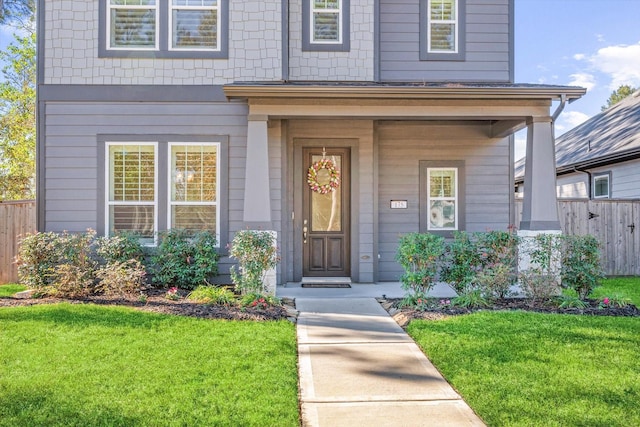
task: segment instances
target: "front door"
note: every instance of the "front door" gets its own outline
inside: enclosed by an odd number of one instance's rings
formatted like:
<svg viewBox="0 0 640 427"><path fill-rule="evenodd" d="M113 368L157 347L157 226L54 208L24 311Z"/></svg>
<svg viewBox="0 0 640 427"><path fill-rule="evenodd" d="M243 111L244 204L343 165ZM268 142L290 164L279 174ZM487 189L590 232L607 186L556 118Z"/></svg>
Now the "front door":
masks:
<svg viewBox="0 0 640 427"><path fill-rule="evenodd" d="M303 148L303 222L302 227L303 253L303 275L307 277L350 277L350 271L350 152L350 148L319 148Z"/></svg>

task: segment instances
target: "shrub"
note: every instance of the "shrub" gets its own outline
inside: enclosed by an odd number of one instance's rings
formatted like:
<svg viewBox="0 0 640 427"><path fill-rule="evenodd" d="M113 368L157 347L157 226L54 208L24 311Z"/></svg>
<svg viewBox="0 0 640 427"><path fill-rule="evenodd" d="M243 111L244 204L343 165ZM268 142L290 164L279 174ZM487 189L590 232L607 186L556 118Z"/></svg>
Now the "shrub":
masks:
<svg viewBox="0 0 640 427"><path fill-rule="evenodd" d="M474 281L476 275L482 264L481 255L477 248L476 242L472 238L472 234L462 231L455 231L453 240L447 243L445 247L444 265L443 265L441 278L448 283L459 293L463 293Z"/></svg>
<svg viewBox="0 0 640 427"><path fill-rule="evenodd" d="M563 235L563 245L562 268L561 272L562 286L576 291L581 299L585 298L599 285L599 281L604 277L603 271L600 262L600 251L598 239L591 235Z"/></svg>
<svg viewBox="0 0 640 427"><path fill-rule="evenodd" d="M225 287L203 286L199 286L187 296L188 300L203 304L222 305L230 305L235 301L235 296L233 292Z"/></svg>
<svg viewBox="0 0 640 427"><path fill-rule="evenodd" d="M136 294L144 287L146 272L144 267L141 262L136 259L131 259L124 261L113 261L103 266L95 273L99 281L95 291L101 292L106 295L114 295L123 296Z"/></svg>
<svg viewBox="0 0 640 427"><path fill-rule="evenodd" d="M424 296L433 288L436 275L438 271L439 261L444 252L444 238L430 233L411 233L403 236L400 240L396 256L396 259L404 269L404 273L401 277L402 286L408 292L414 295Z"/></svg>
<svg viewBox="0 0 640 427"><path fill-rule="evenodd" d="M176 286L186 289L194 289L199 285L206 283L207 279L217 274L219 257L216 248L217 241L214 235L206 231L191 234L183 230L173 229L159 234L160 242L152 258L154 265L154 282L163 286Z"/></svg>
<svg viewBox="0 0 640 427"><path fill-rule="evenodd" d="M133 259L141 261L144 259L144 252L138 236L136 234L128 232L120 232L112 236L98 237L96 251L98 255L102 257L106 264L117 263L123 263Z"/></svg>
<svg viewBox="0 0 640 427"><path fill-rule="evenodd" d="M246 307L260 309L266 309L271 306L276 306L280 305L280 300L273 296L268 296L257 293L246 293L241 299L239 304L243 307Z"/></svg>
<svg viewBox="0 0 640 427"><path fill-rule="evenodd" d="M611 307L620 308L624 308L628 306L632 303L631 299L618 294L614 294L610 295L607 295L600 297L599 308L607 308Z"/></svg>
<svg viewBox="0 0 640 427"><path fill-rule="evenodd" d="M560 280L558 268L560 267L561 236L553 234L539 234L534 237L528 242L524 252L528 254L530 263L529 268L519 274L521 288L527 298L531 299L534 304L537 301L545 300L558 295L560 287Z"/></svg>
<svg viewBox="0 0 640 427"><path fill-rule="evenodd" d="M28 234L20 240L18 256L16 261L18 268L19 282L31 289L40 290L49 285L53 279L56 267L61 261L61 240L58 234L53 232L37 232L39 233Z"/></svg>
<svg viewBox="0 0 640 427"><path fill-rule="evenodd" d="M263 283L266 272L270 269L275 268L279 260L275 244L275 235L265 231L243 230L236 233L230 247L229 255L238 260L238 265L231 268L231 278L237 290L244 294L256 293L260 294L264 293L264 287Z"/></svg>
<svg viewBox="0 0 640 427"><path fill-rule="evenodd" d="M451 300L451 306L457 306L467 308L476 308L487 307L489 306L489 302L483 294L482 289L474 289L468 288L465 292Z"/></svg>
<svg viewBox="0 0 640 427"><path fill-rule="evenodd" d="M577 308L581 309L587 307L587 303L580 299L578 295L574 290L566 289L562 293L557 299L559 308Z"/></svg>

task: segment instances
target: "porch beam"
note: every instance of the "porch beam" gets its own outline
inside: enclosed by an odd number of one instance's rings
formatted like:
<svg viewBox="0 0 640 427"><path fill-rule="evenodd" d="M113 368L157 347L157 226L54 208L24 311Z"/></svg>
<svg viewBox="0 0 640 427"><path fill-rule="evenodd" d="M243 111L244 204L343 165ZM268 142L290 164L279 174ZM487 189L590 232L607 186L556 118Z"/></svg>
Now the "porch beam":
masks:
<svg viewBox="0 0 640 427"><path fill-rule="evenodd" d="M491 125L491 131L490 138L504 138L526 127L526 120L501 120L496 122Z"/></svg>
<svg viewBox="0 0 640 427"><path fill-rule="evenodd" d="M551 117L532 117L527 122L528 127L526 153L523 205L522 219L520 225L520 230L543 231L561 230L557 207L555 151Z"/></svg>

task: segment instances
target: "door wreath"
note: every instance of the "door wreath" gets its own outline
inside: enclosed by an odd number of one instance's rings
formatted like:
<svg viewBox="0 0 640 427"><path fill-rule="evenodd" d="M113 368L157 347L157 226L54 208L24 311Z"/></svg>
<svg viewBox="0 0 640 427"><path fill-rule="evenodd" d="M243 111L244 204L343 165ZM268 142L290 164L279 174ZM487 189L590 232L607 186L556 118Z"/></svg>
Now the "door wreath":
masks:
<svg viewBox="0 0 640 427"><path fill-rule="evenodd" d="M310 168L308 169L307 182L312 191L322 194L327 194L332 192L340 185L340 175L333 162L329 159L324 158L312 164ZM321 185L318 179L318 172L324 168L329 174L329 182Z"/></svg>

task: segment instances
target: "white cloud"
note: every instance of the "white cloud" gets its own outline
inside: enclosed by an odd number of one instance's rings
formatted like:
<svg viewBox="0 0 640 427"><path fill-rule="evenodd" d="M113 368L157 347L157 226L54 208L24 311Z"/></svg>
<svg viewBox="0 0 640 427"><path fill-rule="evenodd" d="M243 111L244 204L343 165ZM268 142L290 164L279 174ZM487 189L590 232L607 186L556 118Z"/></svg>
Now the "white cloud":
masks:
<svg viewBox="0 0 640 427"><path fill-rule="evenodd" d="M576 111L568 111L561 114L557 122L554 126L557 136L583 123L591 117L584 113Z"/></svg>
<svg viewBox="0 0 640 427"><path fill-rule="evenodd" d="M573 56L574 59L580 61L585 59L586 57L586 55L581 53L578 53Z"/></svg>
<svg viewBox="0 0 640 427"><path fill-rule="evenodd" d="M570 76L572 80L570 81L569 85L576 86L584 87L589 91L593 89L596 85L595 77L591 74L582 72L583 73L579 73L571 74Z"/></svg>
<svg viewBox="0 0 640 427"><path fill-rule="evenodd" d="M618 45L605 47L598 50L596 54L590 57L590 61L595 69L610 76L611 80L609 87L613 90L617 89L620 85L627 84L634 86L640 86L640 43L632 45Z"/></svg>

